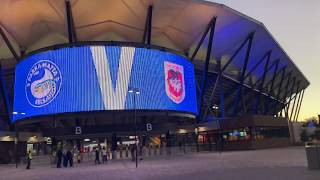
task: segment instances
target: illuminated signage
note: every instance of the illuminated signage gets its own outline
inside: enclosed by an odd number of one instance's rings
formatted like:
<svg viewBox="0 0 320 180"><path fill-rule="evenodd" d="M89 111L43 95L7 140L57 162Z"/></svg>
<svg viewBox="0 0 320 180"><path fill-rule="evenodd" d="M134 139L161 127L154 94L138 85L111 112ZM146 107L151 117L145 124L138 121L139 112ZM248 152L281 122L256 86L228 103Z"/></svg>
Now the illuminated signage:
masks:
<svg viewBox="0 0 320 180"><path fill-rule="evenodd" d="M13 115L13 121L28 117L60 113L106 110L128 110L136 108L143 110L166 110L179 111L197 114L194 69L193 65L190 61L183 57L173 53L152 49L130 47L108 46L85 46L81 47L68 47L39 53L26 58L16 66L16 75L14 91L14 112L20 112ZM128 93L133 88L139 91L139 93Z"/></svg>

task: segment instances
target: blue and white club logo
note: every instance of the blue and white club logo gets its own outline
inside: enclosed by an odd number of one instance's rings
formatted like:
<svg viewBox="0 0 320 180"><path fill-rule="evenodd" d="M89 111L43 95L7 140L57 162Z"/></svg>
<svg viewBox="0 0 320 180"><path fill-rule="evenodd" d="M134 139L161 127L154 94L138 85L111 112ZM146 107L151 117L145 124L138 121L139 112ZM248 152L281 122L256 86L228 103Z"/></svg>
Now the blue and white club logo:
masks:
<svg viewBox="0 0 320 180"><path fill-rule="evenodd" d="M62 78L61 73L57 65L52 62L48 60L43 60L34 64L28 73L27 77L26 82L25 90L27 99L30 104L35 107L41 107L46 105L53 101L58 94L60 90L62 82Z"/></svg>

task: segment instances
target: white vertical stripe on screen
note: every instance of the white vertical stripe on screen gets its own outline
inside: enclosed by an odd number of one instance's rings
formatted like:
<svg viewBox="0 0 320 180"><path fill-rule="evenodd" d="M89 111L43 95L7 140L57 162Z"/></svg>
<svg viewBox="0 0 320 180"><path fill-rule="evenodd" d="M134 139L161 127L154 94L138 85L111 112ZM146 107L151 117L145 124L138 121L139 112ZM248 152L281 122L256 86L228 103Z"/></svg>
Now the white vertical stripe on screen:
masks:
<svg viewBox="0 0 320 180"><path fill-rule="evenodd" d="M113 90L109 64L104 46L90 46L94 63L99 83L102 97L105 109L111 110L118 109L124 109L125 102L130 78L135 49L131 47L121 47L121 53L120 57L115 90Z"/></svg>

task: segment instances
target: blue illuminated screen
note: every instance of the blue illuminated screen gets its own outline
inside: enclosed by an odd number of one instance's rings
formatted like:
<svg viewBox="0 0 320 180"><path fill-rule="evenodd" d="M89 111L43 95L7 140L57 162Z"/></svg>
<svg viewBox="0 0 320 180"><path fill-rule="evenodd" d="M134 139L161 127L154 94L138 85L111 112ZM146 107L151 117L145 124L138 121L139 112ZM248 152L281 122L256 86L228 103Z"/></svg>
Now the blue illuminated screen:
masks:
<svg viewBox="0 0 320 180"><path fill-rule="evenodd" d="M131 110L135 108L143 110L166 110L179 111L197 114L197 108L195 84L194 69L193 64L184 57L168 52L152 49L130 47L108 46L85 46L81 47L70 47L48 51L33 55L26 58L16 66L16 76L14 90L14 110L13 121L28 117L53 114L58 113L92 111L107 110Z"/></svg>

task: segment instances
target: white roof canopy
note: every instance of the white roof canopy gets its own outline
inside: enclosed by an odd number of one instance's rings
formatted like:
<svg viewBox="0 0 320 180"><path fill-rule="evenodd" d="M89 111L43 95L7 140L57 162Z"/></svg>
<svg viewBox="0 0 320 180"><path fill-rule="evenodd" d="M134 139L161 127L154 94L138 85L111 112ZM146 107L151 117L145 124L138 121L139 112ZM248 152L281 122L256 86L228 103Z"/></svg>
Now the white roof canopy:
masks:
<svg viewBox="0 0 320 180"><path fill-rule="evenodd" d="M308 81L268 31L263 24L221 4L197 0L70 0L77 39L79 41L114 41L142 43L146 20L148 6L153 5L151 44L175 50L181 53L191 55L212 18L217 17L213 42L211 66L208 71L214 71L216 59L221 59L223 65L228 60L239 46L251 32L255 32L247 72L251 69L254 65L267 51L272 50L271 63L280 57L279 69L287 66L287 72L291 71L300 83L301 89L305 88L309 85ZM41 48L57 44L68 43L68 33L65 0L2 0L0 8L0 25L17 53L23 51L27 53ZM3 39L0 39L0 56L4 67L12 67L17 63L7 47ZM239 74L244 60L242 51L234 60L225 73L229 74ZM207 36L195 59L195 63L199 69L205 58L208 41ZM251 80L255 81L263 75L263 62L253 73ZM269 72L267 80L272 77L273 71Z"/></svg>

